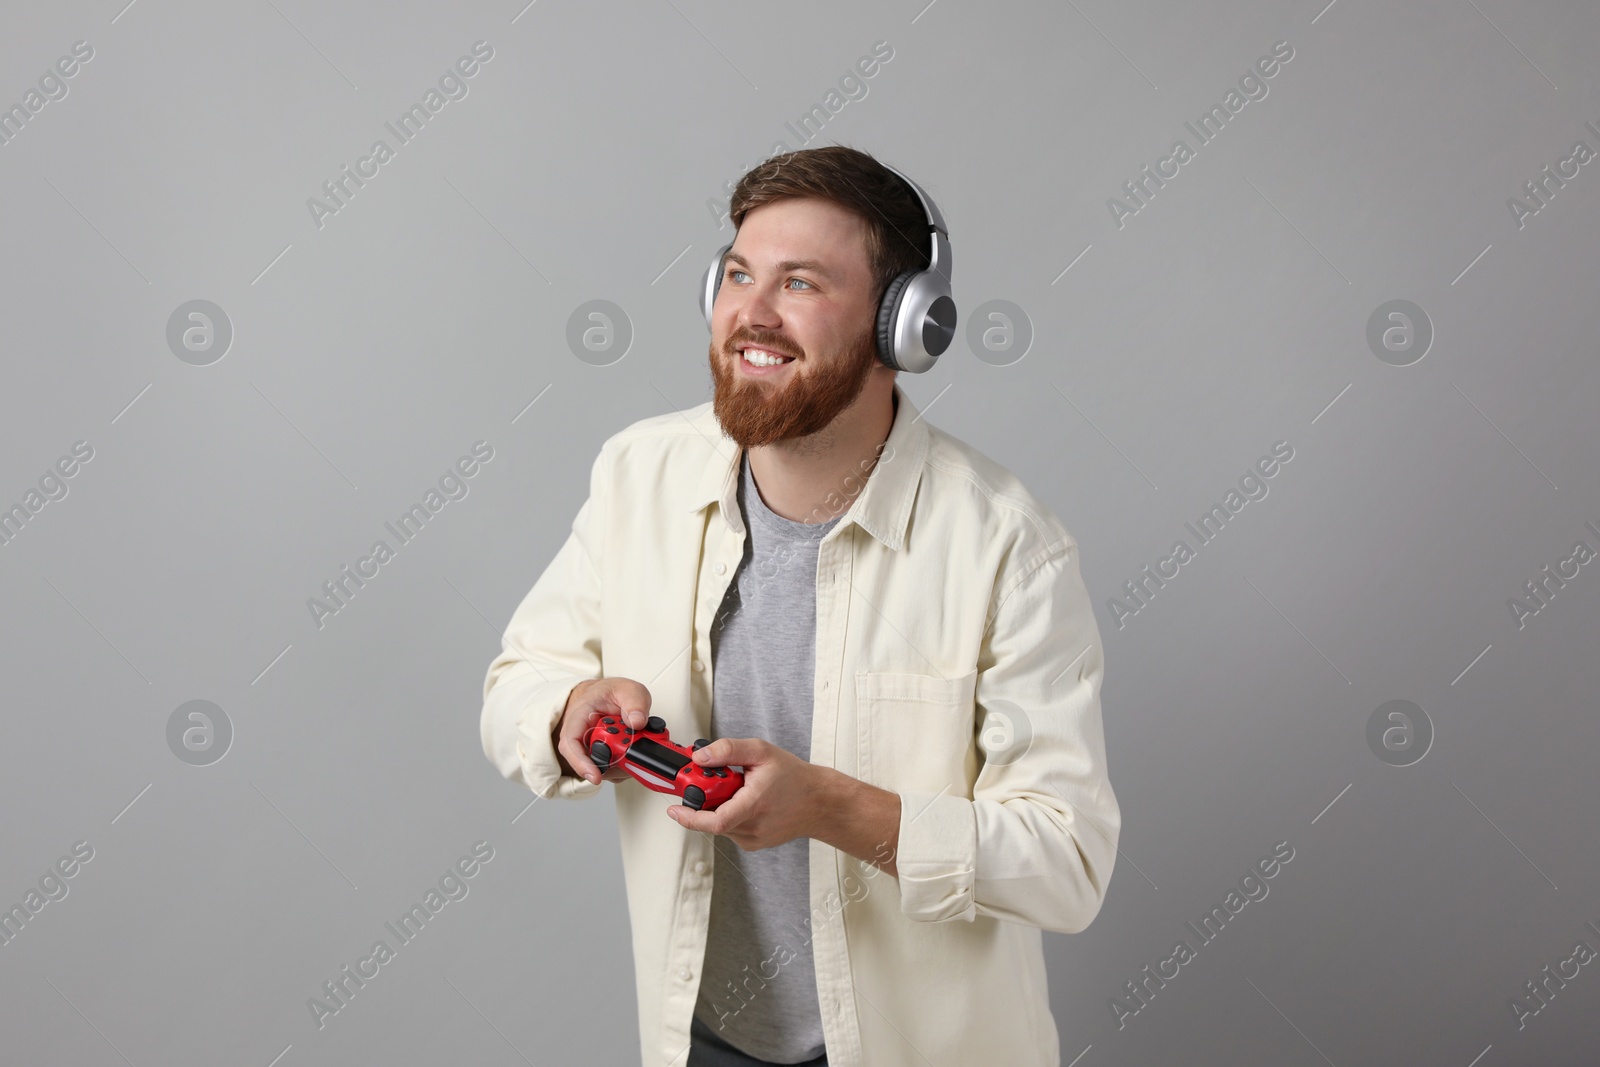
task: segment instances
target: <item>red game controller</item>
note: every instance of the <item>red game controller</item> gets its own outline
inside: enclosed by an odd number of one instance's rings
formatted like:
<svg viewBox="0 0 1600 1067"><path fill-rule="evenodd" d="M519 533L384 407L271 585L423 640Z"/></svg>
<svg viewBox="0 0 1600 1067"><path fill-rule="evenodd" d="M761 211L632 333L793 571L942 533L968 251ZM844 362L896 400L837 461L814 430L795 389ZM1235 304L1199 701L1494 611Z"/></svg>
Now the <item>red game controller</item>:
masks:
<svg viewBox="0 0 1600 1067"><path fill-rule="evenodd" d="M618 761L630 775L651 790L678 796L692 810L714 810L733 796L744 785L744 774L727 767L704 767L692 761L692 752L711 743L705 739L697 739L691 749L670 740L663 718L651 716L641 732L628 727L620 716L604 715L583 734L582 742L601 774Z"/></svg>

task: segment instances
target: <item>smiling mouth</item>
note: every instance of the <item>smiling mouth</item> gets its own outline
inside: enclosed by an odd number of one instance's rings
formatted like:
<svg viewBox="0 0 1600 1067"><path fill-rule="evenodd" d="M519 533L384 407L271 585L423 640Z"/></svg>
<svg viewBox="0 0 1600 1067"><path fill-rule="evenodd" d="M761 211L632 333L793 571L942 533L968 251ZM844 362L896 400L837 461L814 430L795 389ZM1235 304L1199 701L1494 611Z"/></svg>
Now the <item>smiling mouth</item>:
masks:
<svg viewBox="0 0 1600 1067"><path fill-rule="evenodd" d="M757 346L748 346L738 353L739 360L748 366L759 369L781 366L795 361L795 357L790 356Z"/></svg>

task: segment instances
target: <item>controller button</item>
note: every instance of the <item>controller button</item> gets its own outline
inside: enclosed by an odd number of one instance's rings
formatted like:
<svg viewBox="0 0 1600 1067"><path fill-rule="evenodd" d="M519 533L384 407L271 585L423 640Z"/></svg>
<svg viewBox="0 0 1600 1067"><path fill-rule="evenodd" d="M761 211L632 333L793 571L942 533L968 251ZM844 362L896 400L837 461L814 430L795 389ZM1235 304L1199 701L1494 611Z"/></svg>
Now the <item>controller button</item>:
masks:
<svg viewBox="0 0 1600 1067"><path fill-rule="evenodd" d="M692 749L696 751L710 744L712 742L708 739L700 738L693 741Z"/></svg>
<svg viewBox="0 0 1600 1067"><path fill-rule="evenodd" d="M663 718L656 716L650 716L645 727L646 731L656 733L665 732L667 728Z"/></svg>
<svg viewBox="0 0 1600 1067"><path fill-rule="evenodd" d="M686 787L682 796L685 806L697 811L701 809L705 802L706 798L705 792L698 786L691 785Z"/></svg>
<svg viewBox="0 0 1600 1067"><path fill-rule="evenodd" d="M605 731L606 733L614 735L618 734L619 732L618 728L614 726L608 726Z"/></svg>
<svg viewBox="0 0 1600 1067"><path fill-rule="evenodd" d="M612 725L617 721L613 718L609 717L603 717L601 721L607 725Z"/></svg>
<svg viewBox="0 0 1600 1067"><path fill-rule="evenodd" d="M610 749L603 740L596 739L591 745L590 754L591 759L603 774L608 768L611 761Z"/></svg>

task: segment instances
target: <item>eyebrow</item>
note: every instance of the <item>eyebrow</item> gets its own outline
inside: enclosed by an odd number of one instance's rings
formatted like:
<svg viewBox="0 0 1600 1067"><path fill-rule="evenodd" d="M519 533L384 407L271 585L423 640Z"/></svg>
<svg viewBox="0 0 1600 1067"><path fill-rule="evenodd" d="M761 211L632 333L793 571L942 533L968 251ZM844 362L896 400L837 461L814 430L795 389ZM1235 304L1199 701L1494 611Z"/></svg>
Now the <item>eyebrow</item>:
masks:
<svg viewBox="0 0 1600 1067"><path fill-rule="evenodd" d="M777 268L779 272L802 271L812 272L831 281L837 280L834 274L818 263L813 261L786 260L778 264ZM747 269L751 268L749 262L738 253L730 251L725 256L726 260L732 261Z"/></svg>

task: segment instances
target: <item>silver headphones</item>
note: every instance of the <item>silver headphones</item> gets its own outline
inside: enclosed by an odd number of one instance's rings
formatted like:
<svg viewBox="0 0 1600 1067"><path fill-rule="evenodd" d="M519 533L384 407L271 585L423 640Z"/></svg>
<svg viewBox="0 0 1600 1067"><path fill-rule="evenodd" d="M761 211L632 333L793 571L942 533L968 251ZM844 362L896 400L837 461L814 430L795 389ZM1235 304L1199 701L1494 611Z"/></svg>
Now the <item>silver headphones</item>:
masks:
<svg viewBox="0 0 1600 1067"><path fill-rule="evenodd" d="M881 298L876 321L876 348L880 361L889 368L915 373L928 371L952 341L957 321L957 308L951 296L951 252L947 228L938 208L917 184L896 168L881 164L905 182L925 209L932 248L929 266L925 270L903 272L890 282ZM702 309L709 329L712 323L713 305L723 277L724 256L731 248L731 242L719 250L704 275L701 290Z"/></svg>

